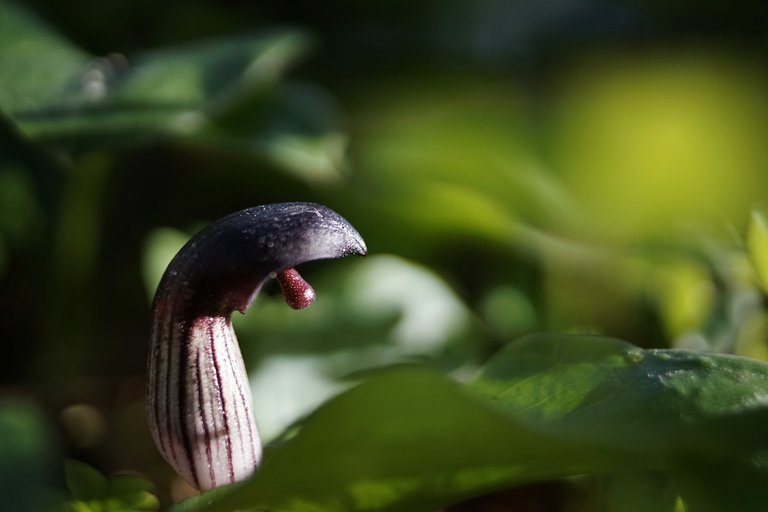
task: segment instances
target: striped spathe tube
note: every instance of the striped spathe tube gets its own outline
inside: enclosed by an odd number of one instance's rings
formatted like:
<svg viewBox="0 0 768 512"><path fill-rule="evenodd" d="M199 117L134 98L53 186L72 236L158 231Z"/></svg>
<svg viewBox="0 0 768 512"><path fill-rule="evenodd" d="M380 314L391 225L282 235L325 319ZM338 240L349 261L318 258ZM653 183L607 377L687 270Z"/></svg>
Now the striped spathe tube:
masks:
<svg viewBox="0 0 768 512"><path fill-rule="evenodd" d="M147 413L152 436L161 454L179 474L198 489L205 490L247 478L257 467L261 454L261 444L251 408L251 395L245 368L231 321L232 311L244 312L267 279L273 276L279 281L289 305L297 310L306 307L314 300L314 292L293 267L305 262L366 254L366 246L359 234L345 219L326 207L317 204L292 202L266 205L239 211L214 222L192 237L170 263L159 285L153 302L147 383Z"/></svg>

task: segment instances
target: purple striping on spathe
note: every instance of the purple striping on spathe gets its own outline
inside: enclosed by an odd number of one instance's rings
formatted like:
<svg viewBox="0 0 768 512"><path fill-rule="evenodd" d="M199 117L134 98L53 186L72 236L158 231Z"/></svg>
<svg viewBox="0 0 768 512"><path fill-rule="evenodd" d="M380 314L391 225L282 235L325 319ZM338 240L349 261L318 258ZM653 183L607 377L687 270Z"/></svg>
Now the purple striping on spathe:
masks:
<svg viewBox="0 0 768 512"><path fill-rule="evenodd" d="M227 409L226 398L223 389L220 371L221 371L216 354L216 344L217 338L214 333L215 323L213 319L208 318L208 328L210 353L212 366L211 366L215 379L216 394L218 399L219 409L223 423L225 446L227 453L227 460L230 482L234 482L234 471L231 442L231 434ZM223 338L225 344L229 340Z"/></svg>
<svg viewBox="0 0 768 512"><path fill-rule="evenodd" d="M268 277L277 274L289 305L295 308L307 307L314 298L314 292L293 267L305 262L366 253L367 249L360 235L346 220L324 206L308 203L282 203L249 208L213 222L193 237L173 258L159 284L153 303L148 369L147 410L152 436L164 458L183 476L201 490L245 478L255 470L262 454L258 433L251 410L250 387L230 319L234 310L244 312ZM207 462L207 479L203 466Z"/></svg>
<svg viewBox="0 0 768 512"><path fill-rule="evenodd" d="M201 361L202 353L198 349L198 356L196 359L195 372L197 387L197 397L199 401L200 420L203 426L207 425L204 403L205 403L204 388L202 384L201 367ZM209 470L209 476L214 487L216 484L216 478L212 464L213 460L211 450L210 435L207 429L202 428L203 432L205 454Z"/></svg>

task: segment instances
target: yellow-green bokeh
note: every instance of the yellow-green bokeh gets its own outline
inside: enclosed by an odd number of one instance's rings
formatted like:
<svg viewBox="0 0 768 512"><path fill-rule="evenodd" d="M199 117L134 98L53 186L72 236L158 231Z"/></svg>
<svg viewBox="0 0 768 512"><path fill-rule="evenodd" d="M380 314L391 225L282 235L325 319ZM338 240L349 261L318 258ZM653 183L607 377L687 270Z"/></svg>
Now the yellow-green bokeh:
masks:
<svg viewBox="0 0 768 512"><path fill-rule="evenodd" d="M567 187L581 203L589 220L590 231L600 237L621 241L669 238L693 228L719 229L731 223L741 224L746 220L750 207L764 197L768 159L765 142L768 138L768 103L765 77L747 62L732 55L711 54L701 51L668 51L637 55L626 52L609 57L584 61L561 84L563 92L555 123L553 160Z"/></svg>

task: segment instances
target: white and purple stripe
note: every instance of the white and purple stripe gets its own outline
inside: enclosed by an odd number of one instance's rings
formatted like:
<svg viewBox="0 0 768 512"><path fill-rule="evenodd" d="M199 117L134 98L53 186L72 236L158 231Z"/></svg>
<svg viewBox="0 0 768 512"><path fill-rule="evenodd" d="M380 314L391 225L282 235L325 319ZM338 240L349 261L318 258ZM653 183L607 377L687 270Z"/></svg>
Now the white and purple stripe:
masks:
<svg viewBox="0 0 768 512"><path fill-rule="evenodd" d="M177 254L163 276L154 300L148 366L147 407L151 434L161 454L178 473L201 491L245 479L255 471L261 456L261 445L251 408L251 394L244 364L230 318L232 310L244 311L269 275L275 273L290 306L299 309L309 306L314 299L314 291L292 267L302 262L367 253L363 240L347 221L326 207L309 203L282 203L246 209L214 222L192 238Z"/></svg>
<svg viewBox="0 0 768 512"><path fill-rule="evenodd" d="M230 319L222 316L198 317L188 323L174 319L170 314L167 318L156 317L149 369L149 422L153 438L165 459L187 480L198 488L204 490L241 480L253 473L260 459L261 447L251 408L251 397L246 372Z"/></svg>

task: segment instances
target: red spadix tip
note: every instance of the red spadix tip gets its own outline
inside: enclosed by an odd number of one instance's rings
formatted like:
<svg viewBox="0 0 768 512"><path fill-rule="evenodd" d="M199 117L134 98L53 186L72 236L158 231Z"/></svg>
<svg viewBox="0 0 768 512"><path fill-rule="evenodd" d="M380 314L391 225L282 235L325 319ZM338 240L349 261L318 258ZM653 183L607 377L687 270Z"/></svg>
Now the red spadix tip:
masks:
<svg viewBox="0 0 768 512"><path fill-rule="evenodd" d="M282 289L285 297L286 302L292 309L303 309L312 304L315 298L315 294L314 290L301 276L294 268L287 268L277 273L275 277Z"/></svg>

